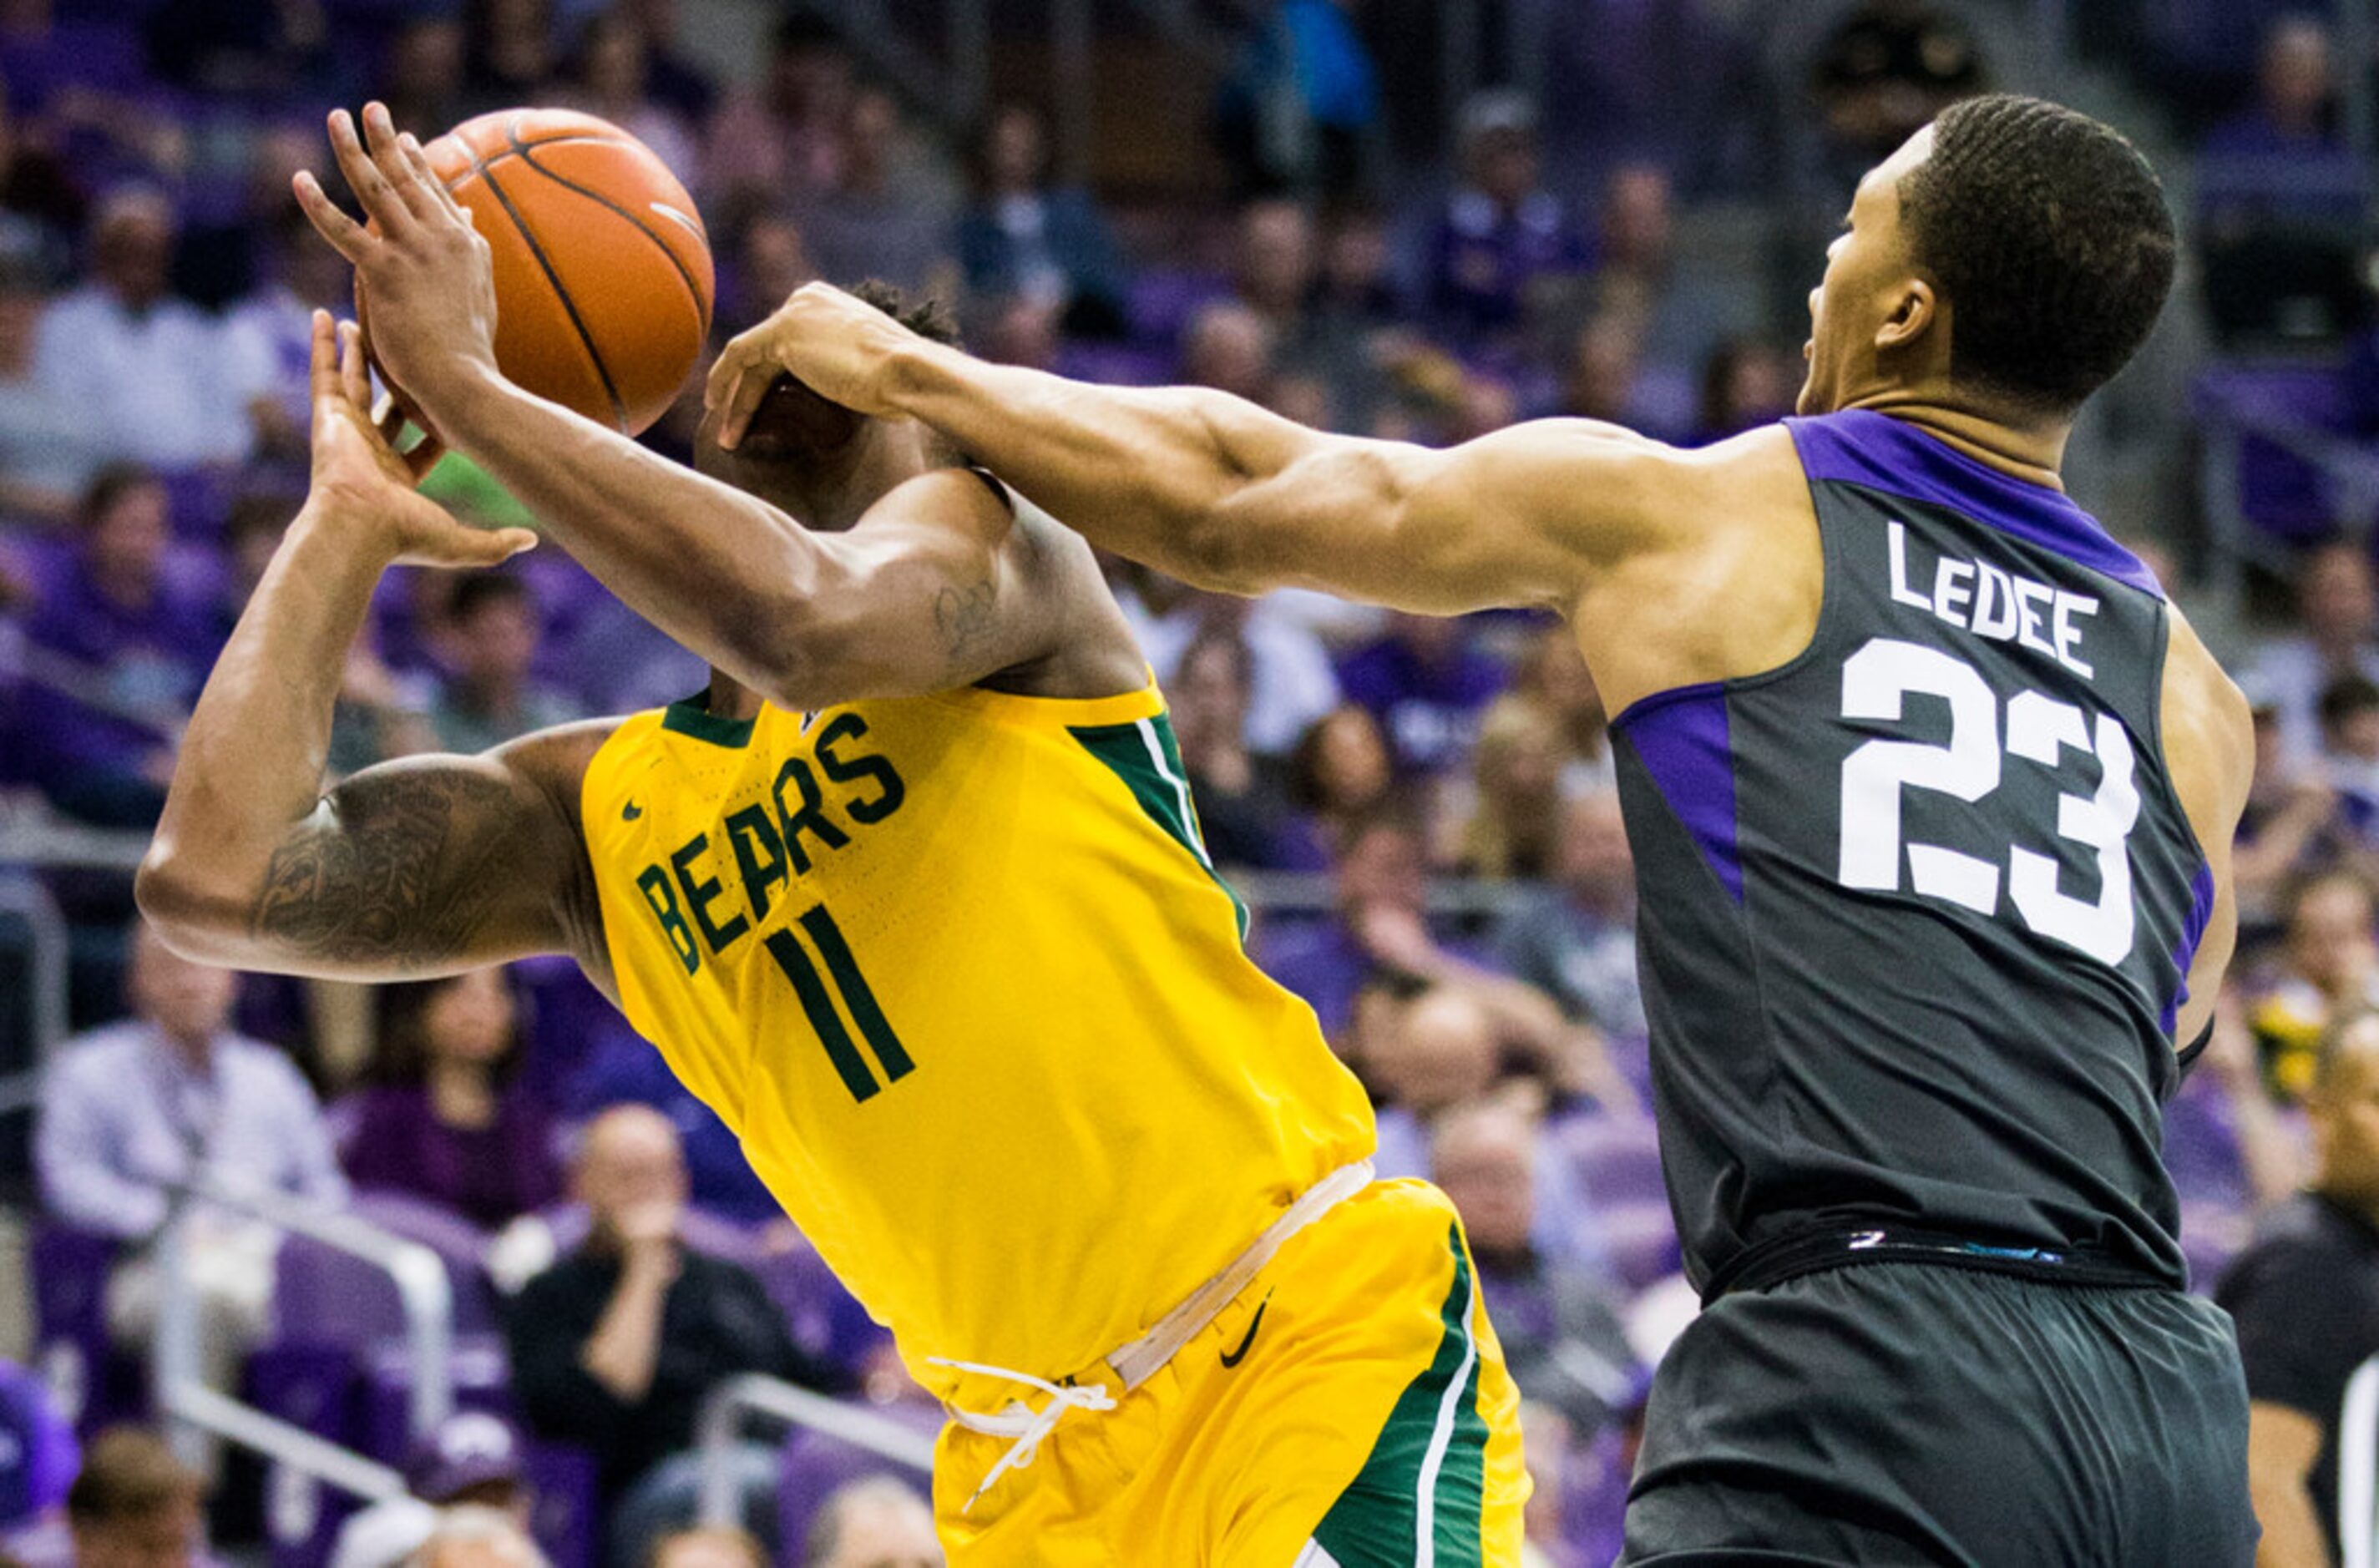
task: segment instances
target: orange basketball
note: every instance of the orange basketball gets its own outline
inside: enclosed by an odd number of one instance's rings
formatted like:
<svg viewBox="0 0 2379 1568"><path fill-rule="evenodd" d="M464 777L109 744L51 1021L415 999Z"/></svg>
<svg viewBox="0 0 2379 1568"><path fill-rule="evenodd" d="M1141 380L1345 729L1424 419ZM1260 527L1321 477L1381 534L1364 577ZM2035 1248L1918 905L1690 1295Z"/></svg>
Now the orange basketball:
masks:
<svg viewBox="0 0 2379 1568"><path fill-rule="evenodd" d="M478 115L426 146L428 160L490 245L498 308L496 353L502 374L522 387L632 436L650 426L673 403L698 358L710 325L714 297L713 264L704 228L686 191L658 157L627 131L591 115L555 109L515 109Z"/></svg>

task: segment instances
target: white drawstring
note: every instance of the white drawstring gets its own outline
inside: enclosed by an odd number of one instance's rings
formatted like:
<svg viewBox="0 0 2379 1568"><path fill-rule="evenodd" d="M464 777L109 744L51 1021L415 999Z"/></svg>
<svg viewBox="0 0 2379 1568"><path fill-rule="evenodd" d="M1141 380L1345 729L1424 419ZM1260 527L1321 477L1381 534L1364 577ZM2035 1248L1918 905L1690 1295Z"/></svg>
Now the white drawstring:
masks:
<svg viewBox="0 0 2379 1568"><path fill-rule="evenodd" d="M1219 1314L1255 1277L1287 1238L1374 1180L1372 1165L1367 1159L1337 1169L1312 1186L1284 1212L1238 1257L1170 1311L1152 1330L1102 1359L1125 1393L1135 1390ZM1033 1387L1048 1393L1051 1400L1037 1413L1018 1400L997 1416L969 1412L944 1402L945 1412L959 1425L980 1434L1016 1439L961 1509L964 1514L1008 1470L1031 1465L1040 1443L1070 1409L1104 1413L1117 1407L1105 1384L1061 1385L1031 1374L982 1364L936 1357L927 1362Z"/></svg>
<svg viewBox="0 0 2379 1568"><path fill-rule="evenodd" d="M943 1357L927 1357L929 1363L1035 1387L1052 1395L1049 1403L1035 1414L1020 1402L1011 1402L1011 1409L1024 1409L1028 1416L1013 1442L960 1509L963 1514L1008 1471L1031 1465L1040 1443L1071 1408L1098 1413L1111 1411L1117 1406L1103 1383L1074 1386L1057 1384L1029 1373ZM1005 1422L1013 1419L1007 1413L987 1418L946 1406L961 1424Z"/></svg>

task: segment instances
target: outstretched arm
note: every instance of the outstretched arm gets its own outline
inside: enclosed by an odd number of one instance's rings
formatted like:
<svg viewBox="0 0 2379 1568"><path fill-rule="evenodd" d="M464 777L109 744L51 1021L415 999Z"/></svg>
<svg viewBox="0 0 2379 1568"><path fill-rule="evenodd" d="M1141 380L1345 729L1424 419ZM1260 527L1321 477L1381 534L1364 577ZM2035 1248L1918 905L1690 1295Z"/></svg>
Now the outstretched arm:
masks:
<svg viewBox="0 0 2379 1568"><path fill-rule="evenodd" d="M862 413L917 418L943 432L1097 543L1202 585L1242 593L1302 585L1431 614L1512 604L1569 609L1595 570L1661 544L1690 513L1673 502L1691 459L1619 428L1579 420L1532 422L1448 450L1329 435L1298 426L1239 399L1207 390L1098 388L1029 370L986 364L922 339L836 289L812 283L768 320L731 342L712 372L708 398L724 415L720 438L732 445L773 377L783 371Z"/></svg>
<svg viewBox="0 0 2379 1568"><path fill-rule="evenodd" d="M852 697L898 695L961 686L1046 652L1057 635L1025 541L1012 539L1008 508L978 480L955 471L928 474L898 487L846 533L815 532L767 501L664 459L605 427L525 392L501 376L493 355L495 303L487 250L465 212L434 176L417 142L396 135L381 104L366 108L363 137L344 111L331 117L332 147L373 227L368 230L334 206L309 175L298 176L297 192L316 227L356 269L371 304L374 353L443 438L484 467L614 594L676 640L782 707L811 709Z"/></svg>
<svg viewBox="0 0 2379 1568"><path fill-rule="evenodd" d="M313 349L315 438L313 487L211 673L187 729L159 829L137 881L139 906L173 947L205 962L361 980L435 973L545 950L585 951L582 853L562 782L604 732L595 725L533 738L483 757L416 757L363 771L325 792L320 788L342 670L382 570L400 560L451 567L493 565L534 541L519 529L493 535L465 528L412 489L412 474L362 412L368 386L357 334L317 312Z"/></svg>

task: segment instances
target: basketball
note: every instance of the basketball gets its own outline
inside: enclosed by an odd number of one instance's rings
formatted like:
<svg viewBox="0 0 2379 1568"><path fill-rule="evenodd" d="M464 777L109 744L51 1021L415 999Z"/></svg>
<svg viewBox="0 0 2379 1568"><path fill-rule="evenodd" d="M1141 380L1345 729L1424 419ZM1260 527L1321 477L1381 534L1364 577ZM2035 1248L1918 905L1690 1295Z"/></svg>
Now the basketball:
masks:
<svg viewBox="0 0 2379 1568"><path fill-rule="evenodd" d="M631 436L649 428L673 402L695 364L709 329L714 299L713 264L704 227L683 186L643 142L610 122L575 111L526 108L475 116L425 147L426 157L490 246L498 309L496 353L502 374L521 387Z"/></svg>

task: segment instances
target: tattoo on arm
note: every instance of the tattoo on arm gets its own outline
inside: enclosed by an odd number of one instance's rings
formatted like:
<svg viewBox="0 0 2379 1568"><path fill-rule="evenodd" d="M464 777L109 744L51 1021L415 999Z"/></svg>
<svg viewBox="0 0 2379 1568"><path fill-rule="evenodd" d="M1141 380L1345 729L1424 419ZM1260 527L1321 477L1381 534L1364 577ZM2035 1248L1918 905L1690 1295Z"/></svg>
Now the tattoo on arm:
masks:
<svg viewBox="0 0 2379 1568"><path fill-rule="evenodd" d="M944 587L936 597L934 611L936 624L943 637L948 657L955 661L973 651L995 632L995 589L987 578L962 591L955 587Z"/></svg>
<svg viewBox="0 0 2379 1568"><path fill-rule="evenodd" d="M504 863L525 840L518 798L505 783L484 774L451 768L411 768L348 780L325 799L327 821L310 824L272 855L250 917L254 934L309 957L344 962L441 963L465 952L508 897L518 896L518 868Z"/></svg>

